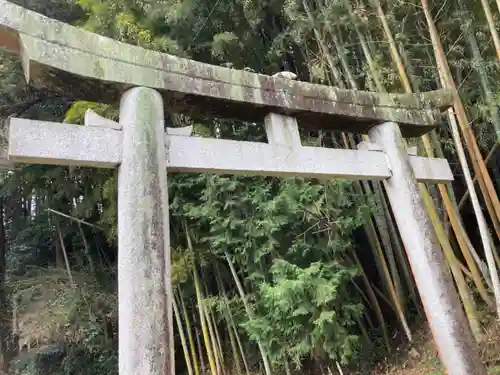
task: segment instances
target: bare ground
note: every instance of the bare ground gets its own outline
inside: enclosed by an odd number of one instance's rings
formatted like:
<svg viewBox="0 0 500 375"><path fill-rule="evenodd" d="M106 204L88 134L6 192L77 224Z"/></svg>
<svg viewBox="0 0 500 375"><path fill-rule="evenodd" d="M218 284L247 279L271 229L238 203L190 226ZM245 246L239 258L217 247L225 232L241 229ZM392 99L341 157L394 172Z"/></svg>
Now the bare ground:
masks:
<svg viewBox="0 0 500 375"><path fill-rule="evenodd" d="M389 360L378 364L377 368L374 370L373 375L444 375L445 373L441 364L429 330L427 327L421 328L414 334L414 341L412 345L406 345L394 348L393 353ZM488 368L489 375L497 374L500 375L500 322L486 323L484 329L484 338L480 344L481 358Z"/></svg>

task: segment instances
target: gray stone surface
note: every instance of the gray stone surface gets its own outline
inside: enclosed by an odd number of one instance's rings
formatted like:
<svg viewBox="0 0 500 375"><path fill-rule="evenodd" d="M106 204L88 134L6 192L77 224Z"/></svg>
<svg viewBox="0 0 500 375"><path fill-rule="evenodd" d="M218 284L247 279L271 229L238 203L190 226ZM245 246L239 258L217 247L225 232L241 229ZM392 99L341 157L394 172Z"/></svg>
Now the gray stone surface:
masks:
<svg viewBox="0 0 500 375"><path fill-rule="evenodd" d="M301 142L300 135L296 118L274 113L269 113L264 119L264 124L269 144L279 146L286 146L293 148L301 147Z"/></svg>
<svg viewBox="0 0 500 375"><path fill-rule="evenodd" d="M8 157L10 162L16 163L84 166L104 168L115 168L122 160L123 135L121 131L102 127L91 127L16 118L10 118L8 146Z"/></svg>
<svg viewBox="0 0 500 375"><path fill-rule="evenodd" d="M206 64L165 54L118 42L48 18L4 0L0 0L0 46L4 46L21 57L28 82L35 86L71 95L75 98L105 103L117 102L125 90L134 86L144 86L154 88L162 93L165 106L174 112L180 112L196 117L217 117L262 122L267 113L274 112L296 116L300 127L334 129L366 133L374 124L386 121L394 121L399 123L405 136L418 136L428 131L441 121L441 112L452 104L454 91L446 90L415 94L399 94L375 93L342 89L296 81Z"/></svg>
<svg viewBox="0 0 500 375"><path fill-rule="evenodd" d="M120 106L120 123L123 129L123 152L118 179L118 286L119 308L119 373L123 375L174 375L174 354L172 322L172 302L167 177L166 170L164 132L164 116L161 96L154 90L147 88L134 88L124 93Z"/></svg>
<svg viewBox="0 0 500 375"><path fill-rule="evenodd" d="M385 123L373 128L369 134L370 139L386 153L392 172L392 177L384 181L384 183L398 229L407 254L429 324L440 355L441 361L450 375L487 375L486 369L482 363L467 320L464 313L440 245L426 212L409 158L406 152L400 129L396 123Z"/></svg>
<svg viewBox="0 0 500 375"><path fill-rule="evenodd" d="M171 278L167 180L167 165L169 170L308 177L384 180L390 202L442 360L451 375L482 375L486 373L472 342L472 337L438 244L423 207L416 181L447 181L453 178L448 162L408 155L401 136L420 136L440 123L442 112L452 105L456 92L451 90L414 94L374 93L340 89L210 65L132 46L73 27L30 11L4 0L0 0L0 45L20 56L26 78L29 84L79 99L115 104L121 97L119 125L91 113L86 116L87 127L14 120L10 129L1 133L0 153L8 149L9 161L111 167L120 164L118 184L119 296L119 374L174 375ZM164 132L163 107L195 117L218 117L265 123L270 144L190 137L192 129ZM300 146L298 127L369 133L374 144L366 143L367 150L340 150Z"/></svg>
<svg viewBox="0 0 500 375"><path fill-rule="evenodd" d="M87 126L101 127L119 130L122 128L120 123L106 118L101 116L91 109L87 109L84 116L84 124Z"/></svg>
<svg viewBox="0 0 500 375"><path fill-rule="evenodd" d="M173 129L167 128L163 136L170 147L166 150L167 168L169 172L213 172L223 174L263 175L288 177L297 176L329 179L338 178L353 180L365 179L382 180L391 176L387 159L379 147L371 143L362 142L359 147L365 150L332 149L300 146L300 140L292 136L287 139L288 132L280 132L276 127L271 144L196 137L189 137L191 127ZM12 162L23 163L91 166L105 168L114 168L122 162L123 132L110 127L115 125L97 121L104 127L73 125L14 118L11 121L9 156ZM445 182L453 180L452 172L446 160L411 156L410 162L418 180L422 182ZM268 116L268 120L274 119L279 123L283 121L282 116ZM294 134L293 125L287 130ZM296 141L288 143L292 138Z"/></svg>

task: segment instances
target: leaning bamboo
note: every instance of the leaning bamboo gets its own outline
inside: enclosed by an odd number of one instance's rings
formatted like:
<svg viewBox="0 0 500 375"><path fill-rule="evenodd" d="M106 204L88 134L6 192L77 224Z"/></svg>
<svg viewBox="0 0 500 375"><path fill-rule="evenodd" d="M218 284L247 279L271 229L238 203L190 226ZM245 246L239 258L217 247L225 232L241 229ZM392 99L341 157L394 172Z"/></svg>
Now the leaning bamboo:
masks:
<svg viewBox="0 0 500 375"><path fill-rule="evenodd" d="M216 359L216 355L214 351L211 334L210 333L207 322L207 318L205 313L205 309L203 305L203 300L197 271L193 264L193 277L197 302L200 321L201 326L202 330L202 334L206 352L209 363L211 373L214 374L219 375L219 369L217 365Z"/></svg>
<svg viewBox="0 0 500 375"><path fill-rule="evenodd" d="M210 309L206 306L204 306L204 311L206 319L212 345L212 349L214 353L214 357L217 368L218 374L225 375L225 369L223 359L222 348L220 339L214 317Z"/></svg>
<svg viewBox="0 0 500 375"><path fill-rule="evenodd" d="M371 217L367 217L367 223L365 226L365 230L369 239L374 256L376 266L381 276L385 288L394 300L398 317L407 336L410 342L413 339L404 312L403 301L405 297L402 288L399 274L394 257L394 253L388 231L388 226L385 222L386 218L383 213L376 212L372 215L376 225L379 230L380 238L387 253L387 262ZM331 71L337 71L330 54L327 49L322 47L326 45L323 35L318 31L314 33L318 40L319 49L324 56ZM313 29L317 30L316 22L310 10L307 0L303 0L302 2L308 18L312 25ZM365 41L363 49L369 59L372 69L376 69L369 50ZM344 69L352 88L357 88L349 69ZM382 188L380 184L376 182L374 186L378 194L374 195L377 201L380 200ZM372 195L372 189L367 181L362 182L366 194ZM358 194L362 194L361 184L357 183L353 185ZM380 80L375 82L380 90L383 87ZM344 88L344 83L339 80L338 84ZM383 205L380 203L377 205L383 209ZM413 282L409 279L409 286ZM340 76L337 72L334 76Z"/></svg>
<svg viewBox="0 0 500 375"><path fill-rule="evenodd" d="M228 312L228 320L229 326L233 334L236 341L237 346L239 350L242 361L245 368L245 373L246 375L250 375L249 365L246 356L240 337L239 333L236 326L234 319L229 309L229 305L227 296L224 296L225 303L226 309ZM239 372L240 374L243 372Z"/></svg>
<svg viewBox="0 0 500 375"><path fill-rule="evenodd" d="M438 188L442 197L447 213L451 220L453 228L456 234L461 250L474 277L474 281L481 295L486 302L491 306L491 299L485 289L472 255L471 250L466 244L468 237L460 221L460 218L456 209L453 205L448 193L449 191L445 185L440 184ZM385 36L389 43L389 48L397 69L402 84L406 92L413 92L404 66L385 15L379 0L372 0L374 7L383 26ZM431 143L428 135L423 135L422 139L425 149L429 157L434 157L433 153ZM434 205L428 205L426 209L435 209ZM437 216L437 212L427 212L432 216ZM449 241L447 241L446 246L450 246ZM424 186L420 187L427 192ZM479 264L479 256L477 261Z"/></svg>
<svg viewBox="0 0 500 375"><path fill-rule="evenodd" d="M489 294L485 288L481 279L480 272L481 271L483 277L487 284L492 288L492 286L489 275L484 268L484 264L474 249L461 223L459 214L453 206L447 194L442 194L445 206L453 214L449 216L451 226L452 226L458 243L468 267L472 277L471 278L476 286L480 295L487 304L491 307L494 305ZM439 186L440 191L444 190L444 186Z"/></svg>
<svg viewBox="0 0 500 375"><path fill-rule="evenodd" d="M196 346L194 341L192 331L189 315L184 302L182 293L180 287L177 287L178 293L178 298L180 302L182 311L182 315L184 318L189 344L192 361L193 368L194 372L194 375L200 375L200 369L198 363L196 350Z"/></svg>
<svg viewBox="0 0 500 375"><path fill-rule="evenodd" d="M485 161L486 165L489 161L495 154L498 148L499 144L500 143L495 143L489 152L485 159ZM462 197L459 202L458 207L460 211L464 206L470 196L470 194L469 190L467 190ZM475 184L478 180L478 175L474 176L473 183Z"/></svg>
<svg viewBox="0 0 500 375"><path fill-rule="evenodd" d="M390 214L390 210L385 199L381 199L382 204L391 237L393 239L397 257L402 269L405 281L406 281L410 296L416 308L419 315L422 315L422 311L420 307L420 302L418 296L416 292L415 284L408 260L404 252L402 243L397 229Z"/></svg>
<svg viewBox="0 0 500 375"><path fill-rule="evenodd" d="M500 0L496 0L497 7L500 12Z"/></svg>
<svg viewBox="0 0 500 375"><path fill-rule="evenodd" d="M219 291L222 295L223 303L223 314L226 321L228 325L228 333L231 346L233 353L233 358L235 369L238 374L243 374L240 363L240 354L245 368L245 374L249 375L249 370L248 365L238 332L235 325L231 310L230 311L228 298L222 280L219 267L218 268L217 263L215 267L216 273L216 279Z"/></svg>
<svg viewBox="0 0 500 375"><path fill-rule="evenodd" d="M362 278L367 290L368 296L371 302L371 305L381 325L384 342L387 348L390 349L389 337L388 335L387 324L383 316L381 308L374 291L370 282L357 256L355 251L352 251L351 253L355 263L360 271Z"/></svg>
<svg viewBox="0 0 500 375"><path fill-rule="evenodd" d="M469 152L474 171L479 178L480 186L486 202L490 207L488 208L492 220L499 220L500 216L500 205L499 200L479 149L477 143L476 139L470 127L465 108L460 98L454 81L435 25L428 5L428 0L421 0L424 12L429 28L431 35L432 43L438 63L438 69L440 73L440 77L443 87L454 89L458 93L455 95L454 108L457 119ZM468 185L468 189L472 191L474 187ZM461 162L462 168L469 168ZM457 127L457 135L460 134Z"/></svg>
<svg viewBox="0 0 500 375"><path fill-rule="evenodd" d="M181 342L181 347L182 347L187 369L188 371L188 375L194 375L193 369L191 361L191 356L188 347L183 327L180 315L179 308L175 296L172 299L174 316L175 318L178 331Z"/></svg>
<svg viewBox="0 0 500 375"><path fill-rule="evenodd" d="M197 302L198 310L202 332L203 339L208 359L211 372L213 374L219 375L218 368L216 360L211 336L208 327L203 301L201 286L199 281L198 272L197 273L195 262L193 262L192 268L192 272ZM188 228L186 223L184 221L184 229L187 241L189 251L194 255L194 250L192 245L191 238Z"/></svg>
<svg viewBox="0 0 500 375"><path fill-rule="evenodd" d="M237 288L239 294L244 306L246 312L249 318L253 318L254 315L249 303L245 292L243 286L237 273L233 263L228 253L225 253L225 256ZM260 341L256 341L259 348L263 362L266 375L271 375L271 367L268 356L265 350Z"/></svg>
<svg viewBox="0 0 500 375"><path fill-rule="evenodd" d="M458 157L462 166L465 179L471 195L471 199L476 212L476 216L489 268L493 286L497 311L497 314L500 318L500 283L493 253L490 243L488 230L485 218L481 210L478 197L476 193L461 141L459 131L452 108L449 111L451 133L454 140ZM422 7L426 18L433 46L438 63L438 69L444 87L453 88L456 92L456 86L453 80L435 24L429 8L428 0L421 0ZM484 174L485 165L479 153L480 161L477 156L479 152L476 141L471 135L465 110L457 92L455 93L454 108L467 144L471 153L471 160L475 161L476 171L482 181L488 186L488 180L492 187L492 183L487 172ZM486 201L494 196L497 203L493 202L494 207L498 202L498 198L493 188L494 194L488 188L484 193ZM492 220L499 218L492 212Z"/></svg>
<svg viewBox="0 0 500 375"><path fill-rule="evenodd" d="M400 279L397 273L397 269L393 269L393 275L397 275L394 280L389 271L381 245L379 241L372 221L370 219L366 224L368 239L369 237L371 246L374 253L376 264L383 279L388 292L395 303L398 317L405 333L409 341L413 340L401 301L398 297L397 290L401 290L399 285L397 288L395 285L396 281L400 286ZM349 82L352 89L358 89L356 82L352 78L353 76L343 54L339 54L341 65L346 72L347 77L350 77ZM385 219L383 214L379 218L380 213L374 212L375 223L380 227L379 233L384 233L387 229L387 225L382 225ZM389 239L383 242L389 257L393 257L392 245ZM382 187L379 182L374 182L373 185L375 190L379 192L373 196L378 200L381 196ZM373 195L374 194L367 180L362 182L366 194ZM360 45L364 45L363 52L368 55L364 57L373 62L368 48L365 44L363 39ZM373 75L379 78L374 64L369 64L370 69L373 69ZM340 45L336 43L334 38L332 37L337 51L341 51ZM378 86L379 90L383 90L379 79L375 79L375 82L379 82ZM368 136L362 135L363 140L368 141ZM379 207L383 207L381 203ZM359 34L361 33L358 27Z"/></svg>
<svg viewBox="0 0 500 375"><path fill-rule="evenodd" d="M497 30L495 22L490 5L488 0L481 0L482 7L484 11L487 21L488 26L491 34L497 57L500 61L500 39L499 34Z"/></svg>
<svg viewBox="0 0 500 375"><path fill-rule="evenodd" d="M431 197L423 184L420 184L420 191L423 198L424 205L428 208L427 212L431 213L429 217L442 248L448 264L454 277L457 287L460 296L472 331L476 341L480 342L483 337L481 327L479 322L478 313L472 301L468 286L458 265L458 262L452 248L451 247L443 227L436 213L437 211Z"/></svg>

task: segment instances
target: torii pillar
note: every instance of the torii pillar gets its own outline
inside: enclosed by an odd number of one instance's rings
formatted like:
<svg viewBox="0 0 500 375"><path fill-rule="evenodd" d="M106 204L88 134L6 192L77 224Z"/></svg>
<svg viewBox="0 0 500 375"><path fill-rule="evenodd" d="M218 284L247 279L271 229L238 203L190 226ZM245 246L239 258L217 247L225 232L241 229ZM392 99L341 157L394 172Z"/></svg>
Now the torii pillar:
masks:
<svg viewBox="0 0 500 375"><path fill-rule="evenodd" d="M417 182L445 182L453 179L447 160L409 156L403 145L403 137L421 136L436 126L442 114L452 103L455 93L447 90L418 94L392 94L345 90L209 65L121 43L45 17L4 0L0 0L0 44L21 57L26 78L29 84L79 99L108 103L121 102L119 123L89 115L84 126L11 119L8 140L8 162L91 166L105 168L119 167L119 315L120 375L174 375L168 220L167 171L183 171L325 178L362 179L384 181L390 201L442 362L450 375L486 375L434 231L430 225L417 189ZM163 104L170 110L193 116L224 118L265 123L269 144L189 137L183 131L163 130ZM365 150L339 150L301 146L297 124L311 128L368 133L372 142Z"/></svg>
<svg viewBox="0 0 500 375"><path fill-rule="evenodd" d="M452 277L447 266L442 250L423 203L415 176L408 159L400 129L397 124L390 122L376 126L369 131L369 137L386 154L392 175L384 184L395 220L403 242L422 302L441 360L449 374L486 374L486 370L477 353L471 331L457 294Z"/></svg>
<svg viewBox="0 0 500 375"><path fill-rule="evenodd" d="M171 266L169 234L169 220L165 139L163 101L161 96L157 91L139 86L125 92L120 103L120 124L123 130L123 152L118 179L118 243L119 347L119 374L174 374L174 350L172 317Z"/></svg>

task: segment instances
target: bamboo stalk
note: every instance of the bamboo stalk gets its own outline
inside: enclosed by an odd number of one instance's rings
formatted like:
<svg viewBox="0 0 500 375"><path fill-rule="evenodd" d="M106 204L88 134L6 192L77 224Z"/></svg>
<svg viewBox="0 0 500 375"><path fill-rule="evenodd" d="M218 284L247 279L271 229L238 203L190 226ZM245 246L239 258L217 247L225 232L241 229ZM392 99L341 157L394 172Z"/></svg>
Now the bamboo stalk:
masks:
<svg viewBox="0 0 500 375"><path fill-rule="evenodd" d="M493 42L495 49L497 57L500 61L500 39L498 31L497 31L495 22L490 5L488 0L481 0L482 7L484 11L487 21L490 32L492 36Z"/></svg>
<svg viewBox="0 0 500 375"><path fill-rule="evenodd" d="M479 274L480 269L483 277L492 289L492 286L489 275L484 268L484 264L480 259L478 255L475 251L469 239L466 235L458 214L455 210L448 196L443 194L444 203L448 209L454 213L449 216L451 225L455 233L456 237L472 276L472 279L477 288L479 293L485 302L491 307L494 305L488 293L484 287ZM444 191L444 189L440 184L439 189Z"/></svg>
<svg viewBox="0 0 500 375"><path fill-rule="evenodd" d="M225 371L223 359L222 348L219 335L217 329L213 315L208 307L204 305L204 310L208 328L210 333L210 337L214 354L214 357L217 368L218 374L225 374Z"/></svg>
<svg viewBox="0 0 500 375"><path fill-rule="evenodd" d="M483 58L481 54L477 40L474 34L474 31L471 27L469 22L466 22L465 31L466 38L472 52L473 57L476 62L474 65L479 77L479 82L485 95L487 105L488 105L491 115L491 119L497 138L497 144L500 140L500 117L497 106L493 97L493 93L489 83L488 76L484 64ZM458 4L462 5L461 0Z"/></svg>
<svg viewBox="0 0 500 375"><path fill-rule="evenodd" d="M379 223L376 224L380 232L385 230L385 233L380 233L380 236L384 245L385 252L387 257L387 261L390 269L390 273L393 279L397 298L400 302L402 306L404 306L406 297L404 294L400 275L396 263L393 246L393 242L397 244L397 236L394 230L395 228L389 224L389 221L392 225L392 218L389 212L389 208L385 201L385 197L383 194L381 185L377 183L376 190L377 202L380 206L382 213L379 218ZM391 232L392 234L392 238L394 242L391 241ZM380 215L373 215L376 217Z"/></svg>
<svg viewBox="0 0 500 375"><path fill-rule="evenodd" d="M404 68L403 62L397 49L396 44L389 26L380 2L379 0L372 0L373 4L375 8L380 21L381 21L383 28L385 37L388 39L390 52L394 62L396 63L397 69L402 83L406 90L411 87L410 82Z"/></svg>
<svg viewBox="0 0 500 375"><path fill-rule="evenodd" d="M191 325L188 312L186 308L181 290L178 286L177 288L178 292L178 298L180 302L183 315L187 333L191 355L194 373L194 375L200 375L200 369L198 363L196 350L196 346L193 338Z"/></svg>
<svg viewBox="0 0 500 375"><path fill-rule="evenodd" d="M356 320L361 331L362 336L366 343L371 343L370 337L366 328L363 322L360 317L355 317L355 321Z"/></svg>
<svg viewBox="0 0 500 375"><path fill-rule="evenodd" d="M251 309L246 296L245 292L238 276L235 268L228 253L226 251L225 256L228 264L232 275L239 293L248 317L252 318L254 315ZM267 354L262 344L258 341L257 343L260 351L263 362L266 375L271 375L271 368Z"/></svg>
<svg viewBox="0 0 500 375"><path fill-rule="evenodd" d="M357 284L354 280L351 280L352 283L360 294L362 298L365 302L368 305L366 306L372 310L376 310L375 309L370 300L366 295L366 294ZM370 315L366 315L366 318L371 329L375 327L369 316Z"/></svg>
<svg viewBox="0 0 500 375"><path fill-rule="evenodd" d="M349 14L355 25L355 29L361 45L365 58L367 61L371 75L379 91L386 91L382 83L382 79L379 74L371 56L371 53L356 22L355 16L350 5L346 1L346 5ZM399 275L395 266L394 257L394 252L390 243L386 240L382 234L391 225L384 226L382 220L377 220L377 216L375 213L374 217L381 234L383 243L387 253L389 262L396 287L396 298L395 303L399 305L402 293ZM372 183L377 193L379 203L380 201L385 198L382 193L382 187L379 182ZM388 206L380 203L385 213L387 222L392 221L392 218L388 212ZM366 181L362 183L365 187L365 190L370 191L369 185ZM402 321L403 327L408 327L404 315ZM411 341L411 335L409 335L409 328L405 330L410 341ZM354 81L350 83L354 89L358 89ZM349 69L348 63L343 64L344 69ZM362 138L366 141L369 140L367 136L363 134ZM414 284L414 281L408 284L411 289ZM401 60L397 54L399 64L402 65ZM387 21L384 25L388 28ZM394 42L391 34L390 39ZM397 241L399 239L392 237ZM417 302L416 304L417 308L419 305ZM399 242L395 242L397 247L398 243ZM406 263L402 263L403 267ZM410 273L408 269L406 273Z"/></svg>
<svg viewBox="0 0 500 375"><path fill-rule="evenodd" d="M84 232L80 222L77 222L77 224L79 231L81 235L85 250L85 252L91 273L95 276L96 274L95 269L91 255L89 246Z"/></svg>
<svg viewBox="0 0 500 375"><path fill-rule="evenodd" d="M202 334L206 352L209 363L210 370L212 374L219 374L218 369L211 336L207 322L205 311L203 304L203 300L201 292L201 288L198 277L198 274L194 265L193 266L193 274L195 290L196 295L199 314L200 322L202 330Z"/></svg>
<svg viewBox="0 0 500 375"><path fill-rule="evenodd" d="M431 35L432 42L438 64L438 69L443 87L451 88L456 91L454 103L454 108L457 119L469 152L474 171L479 178L480 185L486 202L490 202L493 210L489 212L492 220L499 220L500 214L500 205L497 195L481 154L478 147L476 139L470 127L464 106L460 98L447 61L438 33L428 6L428 0L421 0L422 5ZM465 158L463 161L459 158L462 168L468 170ZM475 187L468 184L468 188L472 191ZM454 127L452 125L452 135L455 135ZM457 126L456 131L456 135L460 134ZM457 149L463 147L456 145ZM449 112L452 117L454 112ZM456 140L460 141L461 146L460 136Z"/></svg>
<svg viewBox="0 0 500 375"><path fill-rule="evenodd" d="M351 19L358 39L364 55L366 60L377 90L381 92L385 92L386 90L382 82L382 79L379 74L374 61L371 55L371 53L367 45L366 40L364 36L359 27L357 19L354 13L351 5L349 0L344 0L343 2L346 8Z"/></svg>
<svg viewBox="0 0 500 375"><path fill-rule="evenodd" d="M438 188L443 200L448 216L452 222L452 226L455 232L461 249L474 277L474 281L484 300L491 306L492 302L482 283L476 264L473 260L472 251L466 244L468 237L461 223L458 212L453 205L448 193L448 189L444 185L440 184ZM385 35L388 40L391 54L396 64L398 73L404 88L406 92L412 92L409 80L395 43L389 26L379 0L372 0L384 29ZM434 157L430 140L428 135L424 135L422 138L423 145L429 157ZM432 217L437 217L437 211L428 212ZM436 210L434 205L428 205L427 210ZM476 262L481 265L479 258L476 253ZM419 187L424 190L428 194L424 184ZM445 246L451 247L447 238Z"/></svg>
<svg viewBox="0 0 500 375"><path fill-rule="evenodd" d="M490 245L487 225L482 211L479 202L468 166L463 147L461 141L457 124L452 110L450 108L449 112L451 132L455 143L456 149L471 196L472 203L476 212L476 216L489 268L493 286L497 311L497 314L500 318L500 283L492 249ZM426 18L433 46L438 63L438 69L444 87L456 89L439 37L438 32L431 14L429 7L428 0L421 0L422 7ZM492 185L489 175L482 170L485 169L483 159L482 167L477 158L478 154L477 144L468 127L468 121L466 116L465 109L457 93L455 94L454 107L468 147L471 152L471 159L475 166L476 174L480 175L480 180L487 184L487 180ZM493 194L489 188L483 192L486 202ZM492 220L498 220L498 216L490 212ZM498 204L498 197L492 188L497 204Z"/></svg>
<svg viewBox="0 0 500 375"><path fill-rule="evenodd" d="M446 87L453 88L456 93L454 105L455 112L469 152L474 172L478 178L480 188L487 206L488 211L492 220L498 220L498 215L493 206L492 199L496 201L498 207L498 200L490 177L485 166L484 161L479 151L475 137L469 126L464 106L458 95L455 83L452 77L451 72L444 54L443 48L435 26L432 22L434 31L431 35L438 68L438 84L440 83L442 87ZM427 8L429 17L426 17L427 22L432 21L432 17L430 12ZM449 111L449 116L453 113ZM428 59L432 60L431 55ZM465 166L460 162L463 168ZM440 67L443 62L444 66Z"/></svg>
<svg viewBox="0 0 500 375"><path fill-rule="evenodd" d="M245 356L234 321L229 306L228 298L222 281L219 268L217 264L215 265L216 275L216 279L218 287L223 299L224 303L223 314L226 321L228 325L228 333L231 346L233 353L233 358L236 369L237 374L244 374L241 368L240 359L240 355L238 354L238 350L240 351L241 357L243 361L245 369L245 374L249 375L249 370L247 362Z"/></svg>
<svg viewBox="0 0 500 375"><path fill-rule="evenodd" d="M184 357L188 371L188 375L194 375L193 369L191 361L190 354L187 344L180 316L179 309L175 296L172 298L174 315L176 322L183 351Z"/></svg>
<svg viewBox="0 0 500 375"><path fill-rule="evenodd" d="M238 347L240 351L242 360L245 368L245 371L246 375L250 375L250 372L248 362L246 358L245 352L239 335L237 329L236 325L233 318L231 314L229 314L229 322L232 329L234 333ZM226 300L226 305L228 305L227 302L227 297Z"/></svg>
<svg viewBox="0 0 500 375"><path fill-rule="evenodd" d="M496 0L498 10L500 11L500 0Z"/></svg>
<svg viewBox="0 0 500 375"><path fill-rule="evenodd" d="M201 367L201 371L204 372L206 371L206 365L205 367L204 357L202 351L202 346L201 344L199 331L197 327L195 327L196 337L197 346L198 350L198 354L200 361Z"/></svg>
<svg viewBox="0 0 500 375"><path fill-rule="evenodd" d="M441 223L437 216L433 201L424 185L420 184L420 190L425 206L429 206L428 212L431 212L430 218L437 236L441 245L448 264L454 277L457 287L460 296L472 331L476 341L480 342L482 340L483 336L478 317L478 313L475 307L472 303L470 293L467 284L459 267L458 262L448 240Z"/></svg>
<svg viewBox="0 0 500 375"><path fill-rule="evenodd" d="M370 241L371 247L374 252L376 264L381 276L382 276L387 290L395 304L398 317L405 333L409 341L412 342L412 337L397 291L394 282L399 282L399 276L395 270L398 279L392 280L391 274L388 269L382 249L375 230L373 222L370 218L365 226L365 230ZM380 218L375 212L374 217L376 225L381 227L379 233L384 233L387 229L387 225L382 225L384 218ZM343 68L350 72L349 66L345 60L343 53L339 53L339 57ZM390 241L386 238L382 237L383 242L389 254L393 253ZM367 194L373 194L370 185L367 181L361 181ZM380 193L374 197L378 198L382 196L381 192L382 187L379 182L374 182L374 188ZM357 89L357 84L352 78L352 74L347 74L352 89ZM368 48L365 46L363 50L368 60L372 61ZM337 51L341 51L340 45L335 43L335 39L332 38ZM363 140L369 140L366 135L362 135ZM375 69L374 64L369 64L371 69ZM372 74L378 76L377 72L373 70ZM383 86L379 86L379 90L384 90ZM351 9L351 16L354 16ZM352 185L358 189L357 185ZM363 40L360 44L364 45ZM397 289L401 290L399 285ZM362 192L358 191L359 195Z"/></svg>
<svg viewBox="0 0 500 375"><path fill-rule="evenodd" d="M61 247L63 254L64 259L69 280L72 287L72 288L76 288L76 285L73 278L71 269L68 258L66 249L62 235L60 229L60 228L58 223L56 219L55 224L56 228Z"/></svg>
<svg viewBox="0 0 500 375"><path fill-rule="evenodd" d="M367 218L368 222L365 226L365 230L372 246L372 249L375 253L375 259L377 267L388 292L394 300L399 319L406 334L409 340L413 339L407 323L401 301L404 297L398 272L394 259L391 242L387 230L387 225L382 224L385 219L383 215L378 215L375 212L374 218L380 233L382 241L388 253L388 257L392 275L387 266L386 260L377 236L371 217ZM333 71L338 71L330 57L330 55L324 46L323 36L318 32L314 33L318 39L318 43L321 51L325 56L330 69ZM303 0L304 8L311 23L314 29L317 29L314 18L306 1L307 0ZM373 61L370 56L369 51L365 42L364 50L368 55L371 65L374 67ZM350 70L346 70L346 74L352 85L354 81ZM363 183L368 194L372 191L365 180ZM358 183L353 186L357 190L358 194L362 194L360 185ZM378 190L380 193L382 187L378 183ZM339 44L335 42L338 51ZM341 80L338 84L344 86ZM344 62L343 66L348 66ZM340 76L338 73L334 76ZM379 193L378 197L382 196Z"/></svg>
<svg viewBox="0 0 500 375"><path fill-rule="evenodd" d="M214 349L212 346L212 339L207 322L203 301L201 287L199 282L198 273L196 267L195 262L193 262L192 269L195 291L199 315L203 338L211 372L213 374L218 375L219 373L214 351ZM184 229L187 241L189 251L194 255L194 251L186 222L184 222Z"/></svg>
<svg viewBox="0 0 500 375"><path fill-rule="evenodd" d="M337 84L340 88L344 88L345 86L342 79L341 75L338 69L336 68L331 55L328 53L328 49L325 44L324 39L317 27L313 27L313 31L315 35L318 44L323 55L327 60L328 64ZM306 0L302 0L302 3L311 24L314 25L315 21Z"/></svg>
<svg viewBox="0 0 500 375"><path fill-rule="evenodd" d="M496 151L499 145L499 143L495 143L489 152L485 159L485 163L487 164L491 158L492 158ZM467 190L462 197L458 205L460 211L463 207L466 201L470 198L470 194L469 190ZM477 183L478 179L478 178L477 174L473 179L473 184Z"/></svg>
<svg viewBox="0 0 500 375"><path fill-rule="evenodd" d="M416 308L419 315L423 314L420 308L420 303L416 291L415 284L406 255L403 249L403 245L401 242L398 231L394 224L389 208L385 199L381 199L383 206L384 211L386 215L386 220L388 224L390 233L394 243L395 243L396 254L398 258L399 263L403 271L403 274L406 281L410 296Z"/></svg>
<svg viewBox="0 0 500 375"><path fill-rule="evenodd" d="M383 337L385 344L387 349L390 350L389 336L388 335L387 325L383 316L381 308L374 291L370 282L357 256L355 251L352 251L351 253L360 272L367 290L368 296L372 303L372 307L373 307L376 314L381 325Z"/></svg>
<svg viewBox="0 0 500 375"><path fill-rule="evenodd" d="M233 333L235 339L245 368L246 375L250 375L249 367L240 337L235 323L229 307L229 301L224 287L220 278L220 272L217 266L217 275L219 287L222 292L223 297L225 306L226 316L230 329ZM238 374L242 374L241 370L239 370ZM238 368L240 367L238 361Z"/></svg>

